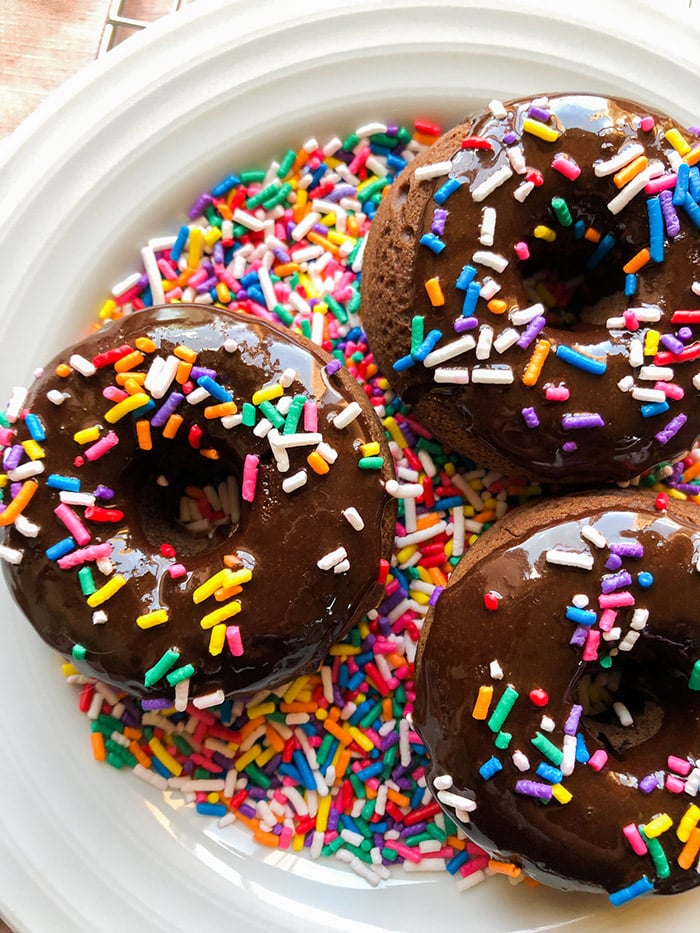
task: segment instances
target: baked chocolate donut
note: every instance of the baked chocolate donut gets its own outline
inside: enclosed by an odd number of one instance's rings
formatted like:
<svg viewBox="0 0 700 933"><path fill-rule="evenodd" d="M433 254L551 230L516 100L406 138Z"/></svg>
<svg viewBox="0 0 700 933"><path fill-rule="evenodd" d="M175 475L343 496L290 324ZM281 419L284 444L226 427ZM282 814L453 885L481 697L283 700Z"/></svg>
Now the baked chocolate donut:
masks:
<svg viewBox="0 0 700 933"><path fill-rule="evenodd" d="M517 863L530 875L557 888L607 891L616 905L642 893L673 894L700 884L697 868L700 843L696 795L700 781L700 633L696 615L700 592L700 520L695 503L670 500L666 510L652 492L612 491L578 494L512 512L469 549L424 625L417 661L417 694L414 723L433 757L428 780L438 800L471 839L497 858Z"/></svg>
<svg viewBox="0 0 700 933"><path fill-rule="evenodd" d="M18 389L10 403L1 438L7 482L0 521L5 572L15 598L42 638L87 674L151 700L184 705L188 696L205 706L233 693L275 686L316 665L335 641L381 598L380 566L391 554L396 509L383 485L394 472L383 429L361 388L337 362L313 344L251 317L197 306L173 305L140 312L95 332L51 363L25 396Z"/></svg>
<svg viewBox="0 0 700 933"><path fill-rule="evenodd" d="M375 358L400 396L443 442L489 467L559 483L580 484L625 481L689 448L700 432L698 393L700 362L700 205L700 141L669 118L627 101L572 94L499 103L456 127L416 158L388 190L370 230L363 266L362 318Z"/></svg>

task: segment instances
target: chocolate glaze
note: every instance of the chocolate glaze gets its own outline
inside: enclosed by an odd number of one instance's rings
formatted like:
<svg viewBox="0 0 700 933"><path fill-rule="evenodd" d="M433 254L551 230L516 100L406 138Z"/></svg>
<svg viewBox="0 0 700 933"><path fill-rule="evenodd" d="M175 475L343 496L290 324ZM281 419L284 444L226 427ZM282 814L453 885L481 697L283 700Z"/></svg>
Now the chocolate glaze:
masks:
<svg viewBox="0 0 700 933"><path fill-rule="evenodd" d="M413 162L385 197L371 231L365 258L363 305L366 328L375 357L404 401L414 406L415 414L448 444L502 470L512 464L536 478L574 484L627 480L660 462L679 455L692 444L700 431L697 392L692 383L698 362L673 363L673 382L683 387L685 398L670 402L669 411L644 418L640 412L642 403L616 388L620 378L637 374L628 360L630 343L652 328L663 334L679 330L670 321L671 312L700 306L690 288L700 266L700 235L688 216L679 207L680 233L672 240L666 235L663 262L648 264L639 272L637 294L625 298L623 265L650 242L645 192L614 216L606 204L619 192L611 175L595 177L593 164L610 159L629 143L641 142L650 161L659 160L670 173L669 153L673 152L663 133L677 124L657 113L651 132L635 128L649 111L634 103L595 96L561 95L549 97L550 127L561 133L557 142L547 142L522 130L532 99L506 103L507 117L500 119L483 112L454 129ZM510 325L509 312L533 306L522 279L544 269L564 281L578 275L584 277L578 298L583 308L573 318L551 317L536 339L547 339L552 346L536 385L528 388L520 381L537 341L524 348L515 346L480 363L473 349L443 364L450 367L513 367L513 385L435 384L434 370L419 363L401 372L392 369L395 361L410 353L411 318L423 314L426 334L436 328L443 332L438 348L457 337L452 323L461 317L465 293L453 285L476 250L488 250L510 260L502 274L476 263L480 283L491 277L501 286L495 298L506 302L506 313L493 314L480 299L475 312L480 327L491 325L495 337ZM451 174L461 184L442 205L448 213L443 240L447 247L437 256L418 240L431 230L436 203L432 197L448 178L416 181L416 167L451 159ZM516 172L483 201L473 201L472 192L495 172L509 165L508 149L521 146L526 167L541 172L543 181L521 204L513 195L527 176ZM573 219L615 238L615 245L596 269L585 269L596 245L558 222L550 204L554 197L565 199ZM658 306L663 312L660 324L641 323L638 330L606 329L605 320L644 306ZM557 358L554 351L561 343L608 364L603 376L583 372ZM605 425L569 431L562 426L563 413L601 413ZM478 240L485 207L495 207L497 216L493 246L482 246ZM573 182L551 167L558 152L573 157L582 171ZM681 411L688 420L665 445L654 436ZM446 302L440 307L432 307L423 283L438 276ZM571 398L564 403L545 400L545 386L567 385ZM461 140L472 135L489 141L492 149L460 149ZM553 244L535 237L532 230L542 224L557 233ZM527 429L521 410L534 407L540 426ZM513 246L521 240L529 245L530 260L518 260ZM637 385L652 388L654 383L636 378ZM697 324L688 344L698 341Z"/></svg>
<svg viewBox="0 0 700 933"><path fill-rule="evenodd" d="M222 688L227 694L276 685L312 668L324 657L328 647L380 599L382 588L377 582L379 560L390 556L395 510L382 486L393 470L382 427L362 391L344 369L330 376L323 370L330 357L308 341L243 315L181 305L141 312L98 331L53 361L31 388L27 404L46 426L45 457L39 488L24 514L41 528L37 538L22 537L12 525L3 529L3 544L25 551L21 564L3 566L13 594L42 639L69 658L76 642L88 649L84 660L75 662L82 672L141 695L172 696L172 689L163 678L147 691L143 676L171 646L182 654L177 665L194 664L189 693L195 697ZM104 387L114 384L114 369L107 365L88 378L74 371L66 380L53 375L57 364L76 352L88 358L149 335L163 357L181 343L198 352L196 364L216 370L219 383L231 390L239 409L258 390L292 367L297 374L286 392L318 401L318 430L339 455L325 477L314 474L305 461L313 446L289 449L290 471L279 473L268 442L242 425L227 430L219 419L205 420L201 405L181 404L177 411L185 420L174 440L164 439L161 429L152 429L153 450L139 450L131 414L113 426L120 443L101 459L75 467L74 458L81 452L73 433L96 423L109 430L101 415L111 405L100 396ZM108 622L96 626L77 581L77 569L62 570L44 555L45 549L68 533L53 513L59 494L43 482L50 473L80 477L82 491L93 491L100 483L117 491L113 500L104 504L124 511L124 521L115 525L85 521L93 544L111 540L113 569L127 578L127 584L103 606ZM196 538L177 525L177 500L185 485L215 483L230 473L241 479L246 454L261 458L254 502L242 501L239 526L218 527L212 537ZM254 572L239 597L243 610L230 620L240 628L245 653L234 658L226 646L216 658L208 652L209 633L198 624L203 614L222 605L212 598L195 606L191 592L224 566L223 557L232 553ZM381 471L358 470L359 444L378 441L385 461ZM317 568L317 559L342 545L346 548L351 568L338 574ZM169 622L145 631L136 626L136 617L161 606L169 609ZM361 415L342 431L331 420L353 400L361 404ZM193 423L203 428L200 448L218 450L219 459L204 458L186 439ZM282 480L306 467L308 484L289 495L282 490ZM365 521L364 531L355 531L340 512L353 505ZM178 560L186 566L186 576L173 581L166 569ZM68 395L58 408L45 397L53 387ZM158 547L166 541L176 548L177 557L163 557ZM91 563L97 587L108 580ZM235 340L239 348L230 353L221 348L227 340ZM17 441L27 437L23 424L17 421ZM138 370L146 372L151 362L148 355ZM170 480L168 488L157 484L162 475Z"/></svg>
<svg viewBox="0 0 700 933"><path fill-rule="evenodd" d="M537 879L560 888L618 891L647 874L658 894L676 893L700 884L695 865L683 871L675 862L683 844L675 834L679 821L693 800L691 796L658 788L645 795L637 784L652 772L668 773L667 756L695 761L700 755L700 693L688 688L689 673L700 654L700 630L697 623L700 576L695 564L700 550L700 522L691 503L670 503L667 513L655 510L653 493L602 493L572 496L510 514L468 552L426 623L419 650L414 721L432 756L429 784L439 775L451 774L455 791L477 801L469 822L461 824L468 836L499 859L512 860ZM648 622L632 650L613 652L619 641L601 642L599 660L613 650L611 667L581 660L581 648L569 643L576 626L564 616L575 594L588 596L590 609L596 610L609 550L587 543L580 532L590 525L610 542L638 542L645 548L642 559L624 558L621 566L631 574L636 607L649 609ZM546 804L514 791L517 779L544 781L534 773L543 757L529 741L539 731L561 749L567 717L582 696L602 676L607 678L610 697L584 711L580 726L589 754L603 748L610 756L600 773L580 762L560 783L574 796L566 805L553 800ZM651 857L633 854L621 830L627 823L644 824L659 813L669 813L674 825L659 837L670 866L669 878L658 878ZM513 734L508 748L500 751L488 723L471 715L481 685L494 686L489 716L508 683L520 694L501 731ZM592 571L548 563L545 553L555 547L594 555ZM623 728L610 708L613 701L623 701L634 717L634 726ZM504 769L486 781L478 770L494 754ZM530 769L520 773L511 760L516 748L528 755ZM629 630L632 607L617 610L623 637ZM535 706L528 694L539 687L550 697L544 707ZM497 610L486 609L483 595L491 590L500 596ZM653 584L645 590L636 577L641 570L653 573ZM497 659L504 673L501 680L490 677L490 663ZM552 733L541 729L543 713L555 721Z"/></svg>

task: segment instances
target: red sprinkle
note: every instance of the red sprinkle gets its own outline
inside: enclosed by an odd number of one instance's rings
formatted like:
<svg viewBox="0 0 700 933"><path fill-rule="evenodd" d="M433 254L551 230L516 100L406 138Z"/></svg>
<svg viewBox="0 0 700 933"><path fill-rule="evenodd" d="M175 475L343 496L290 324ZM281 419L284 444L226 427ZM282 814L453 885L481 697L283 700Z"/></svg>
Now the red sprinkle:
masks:
<svg viewBox="0 0 700 933"><path fill-rule="evenodd" d="M546 706L549 700L549 697L546 691L541 688L536 688L529 692L529 699L535 706L540 707Z"/></svg>
<svg viewBox="0 0 700 933"><path fill-rule="evenodd" d="M469 149L492 150L492 143L486 138L471 136L473 137L468 137L462 140L461 145L461 149Z"/></svg>
<svg viewBox="0 0 700 933"><path fill-rule="evenodd" d="M485 608L490 611L496 611L499 607L499 602L500 598L499 595L492 591L488 591L490 592L485 593L483 598Z"/></svg>
<svg viewBox="0 0 700 933"><path fill-rule="evenodd" d="M663 511L667 509L669 498L667 494L662 492L658 494L655 500L655 508L660 511Z"/></svg>

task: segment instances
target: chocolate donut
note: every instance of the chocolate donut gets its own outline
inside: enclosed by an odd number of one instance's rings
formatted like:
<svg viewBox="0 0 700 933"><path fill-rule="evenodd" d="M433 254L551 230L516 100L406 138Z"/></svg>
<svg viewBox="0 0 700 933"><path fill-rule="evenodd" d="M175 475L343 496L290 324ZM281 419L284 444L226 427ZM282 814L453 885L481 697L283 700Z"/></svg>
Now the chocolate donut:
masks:
<svg viewBox="0 0 700 933"><path fill-rule="evenodd" d="M371 227L363 262L363 320L374 355L402 399L442 442L490 467L553 482L579 484L625 481L689 448L699 433L700 295L700 141L669 118L627 101L572 94L491 104L490 109L457 126L418 156L388 190Z"/></svg>
<svg viewBox="0 0 700 933"><path fill-rule="evenodd" d="M330 646L382 597L381 572L391 553L395 509L384 485L394 472L383 429L363 391L339 363L313 344L248 316L194 306L175 305L139 312L100 329L53 361L28 391L15 390L1 430L5 476L0 553L13 595L41 637L85 673L155 702L184 707L189 695L197 705L211 705L229 694L278 685L318 664Z"/></svg>
<svg viewBox="0 0 700 933"><path fill-rule="evenodd" d="M414 723L433 757L428 780L439 802L473 840L499 859L512 860L534 878L563 889L607 891L616 905L642 893L672 894L699 885L700 810L695 799L700 781L700 644L697 609L700 598L700 521L695 503L672 500L665 506L652 492L612 491L578 494L512 512L467 552L423 628L417 663L417 694Z"/></svg>

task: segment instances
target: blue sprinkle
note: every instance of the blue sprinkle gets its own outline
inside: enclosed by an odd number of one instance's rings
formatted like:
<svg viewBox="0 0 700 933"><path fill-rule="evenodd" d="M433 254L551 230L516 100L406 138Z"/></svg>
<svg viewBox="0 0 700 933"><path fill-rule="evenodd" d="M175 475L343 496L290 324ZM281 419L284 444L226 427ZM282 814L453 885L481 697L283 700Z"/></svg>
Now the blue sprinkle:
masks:
<svg viewBox="0 0 700 933"><path fill-rule="evenodd" d="M28 413L25 417L24 421L28 431L32 439L38 442L45 440L46 436L44 428L38 416L33 413Z"/></svg>
<svg viewBox="0 0 700 933"><path fill-rule="evenodd" d="M596 623L597 615L595 611L576 607L577 606L569 605L566 608L566 618L575 624L589 627Z"/></svg>
<svg viewBox="0 0 700 933"><path fill-rule="evenodd" d="M696 228L700 229L700 206L689 193L687 193L683 202L682 207L692 223Z"/></svg>
<svg viewBox="0 0 700 933"><path fill-rule="evenodd" d="M647 893L653 889L653 884L646 875L642 875L642 877L631 885L620 889L609 894L609 899L613 906L618 907L637 897Z"/></svg>
<svg viewBox="0 0 700 933"><path fill-rule="evenodd" d="M134 420L140 419L141 418L152 411L156 409L156 404L153 400L149 400L147 403L132 412L131 415Z"/></svg>
<svg viewBox="0 0 700 933"><path fill-rule="evenodd" d="M440 205L444 204L450 196L452 194L461 186L461 182L455 177L449 179L440 186L433 196L434 201Z"/></svg>
<svg viewBox="0 0 700 933"><path fill-rule="evenodd" d="M625 278L625 283L624 292L626 297L631 297L635 295L637 290L637 275L632 273L628 273Z"/></svg>
<svg viewBox="0 0 700 933"><path fill-rule="evenodd" d="M363 782L382 773L384 767L383 760L378 761L355 772L356 777Z"/></svg>
<svg viewBox="0 0 700 933"><path fill-rule="evenodd" d="M435 255L439 255L446 247L446 243L433 233L430 232L423 235L420 239L420 244L429 248Z"/></svg>
<svg viewBox="0 0 700 933"><path fill-rule="evenodd" d="M481 290L481 284L477 281L472 281L467 288L462 308L462 316L466 318L472 317L479 299Z"/></svg>
<svg viewBox="0 0 700 933"><path fill-rule="evenodd" d="M688 190L695 201L700 201L700 169L697 165L690 167L688 183Z"/></svg>
<svg viewBox="0 0 700 933"><path fill-rule="evenodd" d="M351 693L357 690L364 680L364 672L361 670L355 673L349 680L348 685L348 689Z"/></svg>
<svg viewBox="0 0 700 933"><path fill-rule="evenodd" d="M479 769L479 773L484 780L488 780L504 768L499 759L493 756L485 762Z"/></svg>
<svg viewBox="0 0 700 933"><path fill-rule="evenodd" d="M400 372L408 369L413 367L416 364L413 358L410 354L396 360L393 364L392 368L396 371Z"/></svg>
<svg viewBox="0 0 700 933"><path fill-rule="evenodd" d="M587 763L590 758L590 754L588 751L583 734L579 732L576 735L576 743L577 741L575 757L576 761L583 764Z"/></svg>
<svg viewBox="0 0 700 933"><path fill-rule="evenodd" d="M244 289L248 290L252 286L259 284L259 276L257 271L252 271L247 273L239 280L240 284Z"/></svg>
<svg viewBox="0 0 700 933"><path fill-rule="evenodd" d="M436 329L430 331L416 351L412 355L415 361L422 362L435 347L441 338L442 336L442 331Z"/></svg>
<svg viewBox="0 0 700 933"><path fill-rule="evenodd" d="M174 244L171 248L170 253L171 263L176 264L181 257L183 251L189 237L189 227L183 224L180 228Z"/></svg>
<svg viewBox="0 0 700 933"><path fill-rule="evenodd" d="M197 813L204 816L219 817L225 816L229 809L223 804L204 802L196 803L196 809Z"/></svg>
<svg viewBox="0 0 700 933"><path fill-rule="evenodd" d="M74 550L76 546L75 540L71 537L66 538L61 540L48 548L45 552L46 558L50 560L56 560Z"/></svg>
<svg viewBox="0 0 700 933"><path fill-rule="evenodd" d="M394 153L390 153L386 158L386 163L388 167L396 171L397 173L402 171L406 167L406 163L404 159L398 156Z"/></svg>
<svg viewBox="0 0 700 933"><path fill-rule="evenodd" d="M605 361L597 360L578 352L570 347L560 344L555 351L557 357L570 364L584 371L597 375L603 375L606 371L607 365Z"/></svg>
<svg viewBox="0 0 700 933"><path fill-rule="evenodd" d="M213 197L218 198L223 196L235 187L236 187L240 184L240 180L236 175L231 174L216 184L212 189L211 193Z"/></svg>
<svg viewBox="0 0 700 933"><path fill-rule="evenodd" d="M580 219L575 222L574 227L574 235L575 239L582 239L584 236L586 228L586 224L584 220Z"/></svg>
<svg viewBox="0 0 700 933"><path fill-rule="evenodd" d="M673 193L672 202L674 206L683 206L688 190L690 166L686 163L680 163L677 170L677 178Z"/></svg>
<svg viewBox="0 0 700 933"><path fill-rule="evenodd" d="M446 864L446 869L451 875L455 875L457 872L470 858L469 854L466 849L457 852Z"/></svg>
<svg viewBox="0 0 700 933"><path fill-rule="evenodd" d="M652 261L658 263L662 262L664 257L664 229L663 218L660 199L656 196L647 199L647 207L650 236L650 256Z"/></svg>
<svg viewBox="0 0 700 933"><path fill-rule="evenodd" d="M292 758L301 778L301 783L307 790L316 790L316 784L314 776L304 755L299 749L293 752Z"/></svg>
<svg viewBox="0 0 700 933"><path fill-rule="evenodd" d="M648 589L653 585L654 579L653 575L650 572L644 571L637 573L637 581L639 585L644 589Z"/></svg>
<svg viewBox="0 0 700 933"><path fill-rule="evenodd" d="M552 784L556 784L561 782L563 778L561 770L546 762L541 762L536 769L536 774Z"/></svg>
<svg viewBox="0 0 700 933"><path fill-rule="evenodd" d="M600 241L586 263L586 268L590 270L596 268L613 248L615 244L615 238L610 234L606 234Z"/></svg>
<svg viewBox="0 0 700 933"><path fill-rule="evenodd" d="M50 474L46 481L46 485L52 488L65 491L76 492L80 492L81 482L79 478L66 476L58 474Z"/></svg>
<svg viewBox="0 0 700 933"><path fill-rule="evenodd" d="M669 404L666 400L662 402L645 404L640 407L641 415L646 418L650 418L663 413L669 410Z"/></svg>
<svg viewBox="0 0 700 933"><path fill-rule="evenodd" d="M455 284L456 288L462 290L466 290L473 280L476 278L477 272L476 268L470 265L465 265L462 269Z"/></svg>
<svg viewBox="0 0 700 933"><path fill-rule="evenodd" d="M233 401L233 397L231 393L209 376L205 375L197 379L197 384L208 391L213 398L222 403Z"/></svg>
<svg viewBox="0 0 700 933"><path fill-rule="evenodd" d="M172 777L173 773L157 758L154 755L151 760L151 767L161 776L167 779Z"/></svg>

